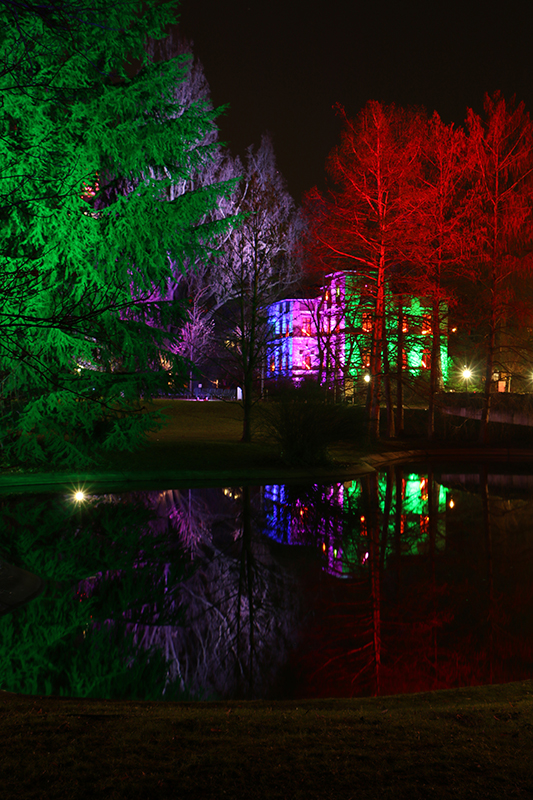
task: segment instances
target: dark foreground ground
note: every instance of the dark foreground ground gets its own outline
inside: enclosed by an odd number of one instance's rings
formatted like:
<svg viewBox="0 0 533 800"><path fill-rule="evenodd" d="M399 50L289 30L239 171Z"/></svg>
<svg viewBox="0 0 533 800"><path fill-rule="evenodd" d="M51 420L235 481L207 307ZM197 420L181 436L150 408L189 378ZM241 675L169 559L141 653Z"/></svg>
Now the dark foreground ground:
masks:
<svg viewBox="0 0 533 800"><path fill-rule="evenodd" d="M125 798L215 800L219 798L340 799L480 798L533 798L533 680L501 686L470 688L412 695L363 699L280 702L142 703L48 698L4 694L0 698L1 765L0 792L1 798L58 798L72 800Z"/></svg>
<svg viewBox="0 0 533 800"><path fill-rule="evenodd" d="M533 798L533 680L500 686L480 687L390 697L283 702L165 703L86 700L16 695L0 692L0 798L85 800L123 798L214 800L220 798L372 799L431 798ZM247 445L240 443L240 410L236 404L170 402L169 425L152 436L142 453L115 457L103 470L86 475L75 474L4 472L0 477L2 491L24 491L81 479L102 485L195 484L217 480L224 482L298 479L356 475L381 459L378 448L363 447L356 437L332 449L336 463L330 469L286 471L273 448L266 440ZM412 440L382 445L392 459L423 449L425 443ZM492 458L511 457L510 453L492 452Z"/></svg>

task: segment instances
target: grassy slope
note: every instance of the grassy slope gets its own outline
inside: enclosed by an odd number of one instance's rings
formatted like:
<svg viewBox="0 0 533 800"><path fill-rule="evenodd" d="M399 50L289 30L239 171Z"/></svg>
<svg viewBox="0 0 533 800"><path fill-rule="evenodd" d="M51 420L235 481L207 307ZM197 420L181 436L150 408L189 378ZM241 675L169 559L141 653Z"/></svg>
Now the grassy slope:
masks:
<svg viewBox="0 0 533 800"><path fill-rule="evenodd" d="M144 469L149 461L157 469L174 469L179 468L195 470L236 470L241 472L250 469L283 469L275 447L263 438L256 428L253 442L249 444L241 443L243 410L238 402L202 402L171 400L161 400L154 403L155 407L163 409L168 416L168 423L163 429L149 434L146 447L138 453L117 456L110 462L114 465L120 465L130 469ZM343 457L357 460L359 454L349 446L336 448L333 454L336 458Z"/></svg>
<svg viewBox="0 0 533 800"><path fill-rule="evenodd" d="M121 478L157 483L159 477L164 476L164 481L181 481L182 485L193 485L203 481L214 485L217 481L227 483L233 480L236 485L244 481L259 483L302 478L309 480L341 476L345 470L334 465L330 468L290 470L281 462L276 447L256 431L253 443L242 443L242 408L238 402L159 400L153 404L158 409L163 409L169 420L161 430L149 433L145 445L137 452L106 454L103 468L83 470L79 474L82 478L106 480L106 476L113 476L113 486ZM3 471L3 482L6 487L14 482L26 485L39 483L39 476L47 482L55 480L60 481L63 475L72 475L72 470L63 471L44 466L37 470L25 471L19 468ZM357 473L362 452L346 442L332 449L332 456L337 464L346 465ZM0 475L0 491L2 486L2 475Z"/></svg>
<svg viewBox="0 0 533 800"><path fill-rule="evenodd" d="M533 681L512 684L383 698L286 702L144 703L45 698L3 695L0 699L2 797L88 799L101 798L174 798L212 800L225 797L298 799L403 798L527 798L533 797Z"/></svg>

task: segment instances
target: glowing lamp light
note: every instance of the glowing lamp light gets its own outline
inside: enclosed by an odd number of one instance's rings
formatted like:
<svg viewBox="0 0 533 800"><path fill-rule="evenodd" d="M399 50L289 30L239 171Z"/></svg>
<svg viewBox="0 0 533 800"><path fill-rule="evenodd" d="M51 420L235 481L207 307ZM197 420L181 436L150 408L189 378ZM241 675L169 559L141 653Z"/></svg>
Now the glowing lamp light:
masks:
<svg viewBox="0 0 533 800"><path fill-rule="evenodd" d="M365 374L364 379L365 382L368 383L370 382L371 378L369 374Z"/></svg>
<svg viewBox="0 0 533 800"><path fill-rule="evenodd" d="M465 368L462 373L463 378L467 379L466 380L470 379L472 375L471 370L470 370L467 368Z"/></svg>
<svg viewBox="0 0 533 800"><path fill-rule="evenodd" d="M86 494L81 490L77 490L74 494L73 496L75 501L78 502L83 502L86 498Z"/></svg>
<svg viewBox="0 0 533 800"><path fill-rule="evenodd" d="M454 502L453 497L451 500L450 498L449 505L448 503L449 507L450 508L454 508L455 503Z"/></svg>

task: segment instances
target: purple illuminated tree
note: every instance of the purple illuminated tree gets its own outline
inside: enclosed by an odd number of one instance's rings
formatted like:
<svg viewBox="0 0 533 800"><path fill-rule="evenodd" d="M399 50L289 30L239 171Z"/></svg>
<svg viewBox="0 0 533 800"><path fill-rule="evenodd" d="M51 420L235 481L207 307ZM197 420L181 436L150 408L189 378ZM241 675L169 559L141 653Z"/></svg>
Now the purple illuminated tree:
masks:
<svg viewBox="0 0 533 800"><path fill-rule="evenodd" d="M288 192L285 182L277 167L272 142L269 136L263 136L260 146L255 151L252 145L247 150L243 165L237 160L234 167L234 174L243 175L232 198L232 214L241 216L242 222L223 238L210 274L212 289L212 309L216 312L217 356L223 371L243 389L243 442L252 441L251 417L254 400L254 383L263 369L268 345L273 335L268 322L268 306L288 293L297 280L298 272L292 253L292 241L294 214L294 203Z"/></svg>

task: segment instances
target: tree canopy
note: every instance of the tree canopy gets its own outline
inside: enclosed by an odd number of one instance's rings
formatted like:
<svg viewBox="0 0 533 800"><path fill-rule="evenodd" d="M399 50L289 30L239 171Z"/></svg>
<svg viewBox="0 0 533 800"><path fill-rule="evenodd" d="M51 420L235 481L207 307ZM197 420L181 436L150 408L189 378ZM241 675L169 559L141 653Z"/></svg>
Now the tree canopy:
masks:
<svg viewBox="0 0 533 800"><path fill-rule="evenodd" d="M206 250L226 223L208 216L220 197L232 193L233 183L192 187L189 179L213 157L216 112L202 99L180 108L174 89L186 75L186 56L154 64L142 47L147 37L162 38L164 25L173 20L175 2L149 6L140 14L136 3L93 1L89 7L63 2L54 23L28 5L0 7L3 36L0 45L2 107L0 111L0 200L3 225L0 234L0 374L2 397L0 433L5 464L50 461L55 464L86 464L95 459L98 449L133 449L158 418L143 411L140 399L158 392L169 377L160 367L162 358L175 375L181 368L167 337L169 328L178 311L166 292L174 270ZM133 52L142 60L139 71L131 78L124 67ZM180 182L184 190L173 197L171 187Z"/></svg>

